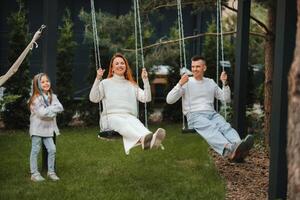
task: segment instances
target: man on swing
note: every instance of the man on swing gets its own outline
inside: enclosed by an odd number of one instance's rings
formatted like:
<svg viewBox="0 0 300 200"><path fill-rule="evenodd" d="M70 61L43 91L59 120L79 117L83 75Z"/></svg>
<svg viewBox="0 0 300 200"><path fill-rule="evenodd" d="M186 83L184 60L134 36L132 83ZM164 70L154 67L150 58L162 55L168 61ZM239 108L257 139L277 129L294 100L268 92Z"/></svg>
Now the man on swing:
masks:
<svg viewBox="0 0 300 200"><path fill-rule="evenodd" d="M230 89L227 83L227 74L223 71L219 77L223 84L223 90L217 85L213 79L203 77L207 67L205 59L202 57L197 55L191 58L191 69L194 77L189 77L184 73L178 83L168 94L166 100L168 104L173 104L182 97L183 105L182 109L187 118L189 128L195 129L208 143L216 152L234 162L242 162L249 153L249 151L252 147L254 142L252 135L247 135L242 141L239 135L221 115L214 110L214 99L216 98L225 102L230 102Z"/></svg>

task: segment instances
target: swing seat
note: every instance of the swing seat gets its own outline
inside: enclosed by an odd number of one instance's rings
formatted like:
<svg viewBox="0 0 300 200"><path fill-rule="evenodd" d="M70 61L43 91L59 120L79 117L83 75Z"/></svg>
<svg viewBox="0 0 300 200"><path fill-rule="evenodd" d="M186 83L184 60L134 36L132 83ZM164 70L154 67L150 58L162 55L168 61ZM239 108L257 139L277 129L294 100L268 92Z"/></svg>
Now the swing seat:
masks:
<svg viewBox="0 0 300 200"><path fill-rule="evenodd" d="M121 137L121 136L118 132L111 130L107 130L105 131L100 131L98 134L98 138L113 139Z"/></svg>
<svg viewBox="0 0 300 200"><path fill-rule="evenodd" d="M184 134L191 133L196 133L196 130L194 129L187 128L183 128L181 132Z"/></svg>

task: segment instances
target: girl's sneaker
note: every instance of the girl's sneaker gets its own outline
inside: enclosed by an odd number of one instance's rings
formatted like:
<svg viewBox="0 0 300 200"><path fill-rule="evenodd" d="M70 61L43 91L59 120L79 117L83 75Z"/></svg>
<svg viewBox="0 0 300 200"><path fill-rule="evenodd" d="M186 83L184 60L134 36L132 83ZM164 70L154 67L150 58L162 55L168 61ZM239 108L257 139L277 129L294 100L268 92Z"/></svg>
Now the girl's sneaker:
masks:
<svg viewBox="0 0 300 200"><path fill-rule="evenodd" d="M40 182L45 180L45 178L44 178L38 173L34 174L31 175L31 180L34 182Z"/></svg>
<svg viewBox="0 0 300 200"><path fill-rule="evenodd" d="M47 177L53 181L57 181L61 179L56 175L56 173L55 172L51 172L49 173L48 171L47 176Z"/></svg>

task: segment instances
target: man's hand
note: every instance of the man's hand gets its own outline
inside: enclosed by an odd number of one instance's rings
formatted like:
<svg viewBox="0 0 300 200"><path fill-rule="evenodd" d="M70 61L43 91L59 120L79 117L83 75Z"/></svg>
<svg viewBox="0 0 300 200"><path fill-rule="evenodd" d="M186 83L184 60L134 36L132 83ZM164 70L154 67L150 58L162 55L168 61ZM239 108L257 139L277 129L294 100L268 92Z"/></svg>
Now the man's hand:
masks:
<svg viewBox="0 0 300 200"><path fill-rule="evenodd" d="M183 74L180 80L179 79L179 84L182 86L186 83L188 82L189 78L187 74Z"/></svg>
<svg viewBox="0 0 300 200"><path fill-rule="evenodd" d="M224 71L223 71L220 76L220 80L222 81L223 85L226 85L227 83L227 73Z"/></svg>

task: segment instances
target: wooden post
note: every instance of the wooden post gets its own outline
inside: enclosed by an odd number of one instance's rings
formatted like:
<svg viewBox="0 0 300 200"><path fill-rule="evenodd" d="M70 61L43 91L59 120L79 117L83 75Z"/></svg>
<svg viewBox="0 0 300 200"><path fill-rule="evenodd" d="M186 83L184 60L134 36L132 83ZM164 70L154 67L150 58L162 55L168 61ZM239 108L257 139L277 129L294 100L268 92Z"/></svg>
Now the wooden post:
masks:
<svg viewBox="0 0 300 200"><path fill-rule="evenodd" d="M247 90L246 86L247 84L248 62L249 37L250 10L251 0L239 0L238 3L237 36L236 43L236 58L234 82L234 103L233 107L234 112L233 117L233 126L237 131L242 138L246 135L246 121L245 117L246 107L246 98Z"/></svg>
<svg viewBox="0 0 300 200"><path fill-rule="evenodd" d="M287 143L287 117L288 79L288 72L292 63L293 59L295 44L297 12L296 0L291 0L287 1L277 0L277 6L276 23L274 64L273 85L272 105L271 116L270 143L270 161L269 184L269 199L287 199L287 153L286 149Z"/></svg>

